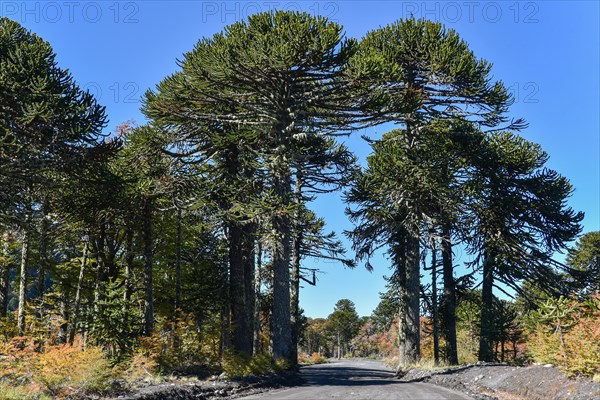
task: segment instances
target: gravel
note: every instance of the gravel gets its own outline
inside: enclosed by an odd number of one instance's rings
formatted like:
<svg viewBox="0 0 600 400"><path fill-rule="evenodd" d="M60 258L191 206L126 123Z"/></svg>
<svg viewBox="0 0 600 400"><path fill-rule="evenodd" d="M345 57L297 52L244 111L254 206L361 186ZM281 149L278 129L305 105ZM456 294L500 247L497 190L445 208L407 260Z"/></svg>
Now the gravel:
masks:
<svg viewBox="0 0 600 400"><path fill-rule="evenodd" d="M173 400L196 400L231 399L252 394L259 393L277 388L301 384L302 382L297 373L291 372L289 373L281 373L260 377L251 376L247 378L227 380L222 378L213 380L185 380L175 381L147 386L138 390L133 393L125 394L110 398L110 400L162 400L166 399Z"/></svg>
<svg viewBox="0 0 600 400"><path fill-rule="evenodd" d="M535 365L527 367L517 367L492 363L479 363L476 364L439 370L429 370L413 369L405 373L399 380L407 382L425 382L443 386L462 392L477 399L486 400L494 399L501 400L600 400L600 383L593 382L586 378L571 379L551 365Z"/></svg>

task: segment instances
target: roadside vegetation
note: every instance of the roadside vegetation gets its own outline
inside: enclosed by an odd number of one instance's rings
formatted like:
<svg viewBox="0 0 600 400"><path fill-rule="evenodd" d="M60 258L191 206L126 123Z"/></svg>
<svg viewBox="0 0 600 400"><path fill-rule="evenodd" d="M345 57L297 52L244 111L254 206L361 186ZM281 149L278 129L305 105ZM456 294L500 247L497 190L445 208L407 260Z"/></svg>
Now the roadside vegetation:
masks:
<svg viewBox="0 0 600 400"><path fill-rule="evenodd" d="M456 32L438 23L410 18L373 30L360 40L346 37L342 25L310 14L280 11L253 15L196 44L179 62L180 69L142 96L145 125L127 121L108 133L106 111L89 92L82 90L65 66L59 66L50 43L7 18L0 18L0 386L4 398L74 398L118 392L178 374L201 377L262 375L296 368L298 363L323 362L325 357L396 356L402 369L431 358L436 365L476 361L551 362L576 375L599 374L598 233L587 233L570 251L566 264L553 258L581 234L583 215L567 205L573 189L567 178L547 167L548 153L518 134L527 123L508 114L513 100L503 82L492 79L491 64L478 58ZM364 264L371 270L370 258L382 248L390 262L389 288L371 317L360 319L351 300L340 300L328 319L306 319L300 307L300 283L316 284L315 270L305 267L305 259L330 259L350 269ZM311 201L326 192L343 192L354 229L345 233L354 254L311 208ZM338 137L391 122L398 128L370 141L372 152L363 168ZM453 254L458 245L471 255L466 276L457 276ZM496 297L508 287L518 294L513 302Z"/></svg>
<svg viewBox="0 0 600 400"><path fill-rule="evenodd" d="M600 381L600 294L597 288L597 273L588 274L600 267L600 232L591 232L582 236L567 253L566 263L572 274L562 276L562 285L559 293L549 293L530 281L524 281L515 299L509 300L494 297L492 346L493 352L492 361L517 366L525 366L535 363L554 366L570 376L586 376ZM389 285L389 290L381 295L380 303L370 316L359 318L356 314L346 326L349 333L341 343L341 356L384 359L393 368L399 366L398 298L393 285ZM458 356L460 364L472 364L479 361L481 300L481 290L467 287L459 292L456 311ZM421 302L424 312L421 318L420 361L411 366L423 369L443 369L448 366L444 352L447 346L443 337L439 338L437 358L435 345L434 324L431 309L431 286L423 288ZM339 351L333 314L328 319L308 319L304 338L301 345L305 352L314 351L325 357L337 357ZM337 304L351 302L343 299ZM462 280L469 280L471 276L464 276Z"/></svg>

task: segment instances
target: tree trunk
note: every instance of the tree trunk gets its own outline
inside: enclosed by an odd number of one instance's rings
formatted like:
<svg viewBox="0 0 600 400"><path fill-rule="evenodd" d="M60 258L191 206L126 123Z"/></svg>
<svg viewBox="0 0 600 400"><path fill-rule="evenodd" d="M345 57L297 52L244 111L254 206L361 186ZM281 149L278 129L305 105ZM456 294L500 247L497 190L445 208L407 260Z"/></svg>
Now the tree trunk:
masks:
<svg viewBox="0 0 600 400"><path fill-rule="evenodd" d="M77 285L72 317L71 320L71 324L69 336L69 344L73 344L74 340L77 330L77 324L79 317L79 313L81 301L81 293L83 284L84 274L87 262L89 246L89 242L87 238L84 240L84 244L82 257L78 280Z"/></svg>
<svg viewBox="0 0 600 400"><path fill-rule="evenodd" d="M401 280L404 284L404 291L401 287L401 303L404 309L400 316L402 330L400 336L400 368L415 364L419 361L420 355L420 249L419 237L420 220L417 200L411 199L408 205L408 229L404 229L405 241L405 259L400 261L405 263L404 276ZM413 126L417 118L412 114L406 120L406 147L410 150L416 149L416 131ZM409 75L407 79L408 87L414 86L415 76Z"/></svg>
<svg viewBox="0 0 600 400"><path fill-rule="evenodd" d="M255 300L253 316L254 318L254 323L253 328L254 333L253 338L253 354L259 354L261 350L260 341L260 334L261 328L260 323L261 301L261 283L262 275L261 277L262 269L262 246L260 242L261 241L257 241L256 260L256 274L254 287L255 295Z"/></svg>
<svg viewBox="0 0 600 400"><path fill-rule="evenodd" d="M284 171L280 170L274 173L274 187L280 201L280 210L273 216L273 228L278 235L273 244L273 301L271 333L273 348L273 360L283 359L291 362L291 323L290 300L290 220L287 209L291 193L291 188L288 169Z"/></svg>
<svg viewBox="0 0 600 400"><path fill-rule="evenodd" d="M445 359L448 364L457 366L458 362L457 340L456 333L456 293L455 282L453 272L453 261L450 224L446 223L442 225L442 241L441 243L442 249L443 282L444 292L442 303L442 322L444 337L446 343L445 350Z"/></svg>
<svg viewBox="0 0 600 400"><path fill-rule="evenodd" d="M70 317L69 312L69 300L67 283L68 279L68 275L66 273L61 276L61 285L62 287L60 299L60 309L61 313L62 321L59 328L58 341L60 343L66 343L68 336L68 329Z"/></svg>
<svg viewBox="0 0 600 400"><path fill-rule="evenodd" d="M44 309L45 281L47 268L48 268L48 257L47 252L48 242L47 244L48 224L47 216L48 210L48 201L44 198L41 210L41 212L39 246L39 268L37 285L39 301L38 312L37 316L40 321L43 317Z"/></svg>
<svg viewBox="0 0 600 400"><path fill-rule="evenodd" d="M219 343L219 356L222 357L227 350L231 348L230 322L230 312L227 300L223 304L222 309L220 314L221 318L221 333Z"/></svg>
<svg viewBox="0 0 600 400"><path fill-rule="evenodd" d="M25 332L25 315L26 297L27 275L30 247L30 241L29 222L30 216L28 212L25 218L25 223L23 227L21 258L19 284L19 300L18 305L17 326L19 335L23 336Z"/></svg>
<svg viewBox="0 0 600 400"><path fill-rule="evenodd" d="M244 351L249 354L253 354L253 334L255 298L254 284L255 276L255 225L249 224L244 227L243 234L243 252L244 274L244 284L245 306L244 314L245 318L244 329Z"/></svg>
<svg viewBox="0 0 600 400"><path fill-rule="evenodd" d="M226 350L230 349L232 345L231 343L230 324L231 326L230 313L230 294L229 292L230 280L229 274L225 274L225 278L221 294L222 306L220 314L221 318L221 332L219 344L219 356L223 356Z"/></svg>
<svg viewBox="0 0 600 400"><path fill-rule="evenodd" d="M300 311L299 306L300 276L301 253L301 249L303 237L302 224L300 212L300 208L302 201L302 176L298 171L296 182L295 197L296 209L294 215L294 230L293 245L292 268L291 295L291 329L292 339L290 356L293 363L297 364L298 358L299 326L299 315Z"/></svg>
<svg viewBox="0 0 600 400"><path fill-rule="evenodd" d="M153 236L152 221L153 205L151 199L146 199L144 206L144 221L143 225L144 243L144 286L145 290L144 303L144 333L147 337L152 334L154 326L154 315L153 292Z"/></svg>
<svg viewBox="0 0 600 400"><path fill-rule="evenodd" d="M479 352L479 361L494 361L492 334L493 336L493 292L494 270L493 264L494 262L494 258L491 254L486 252L484 259L483 266L482 302L481 314L481 318Z"/></svg>
<svg viewBox="0 0 600 400"><path fill-rule="evenodd" d="M240 224L234 223L229 228L229 295L232 345L235 351L250 354L252 350L252 344L247 342L246 338L250 328L246 326L247 321L246 310L247 312L244 272L243 229Z"/></svg>
<svg viewBox="0 0 600 400"><path fill-rule="evenodd" d="M106 222L102 221L100 227L98 236L94 236L94 243L96 259L96 276L94 294L94 320L103 312L102 301L105 299L108 280L108 272L106 250L105 246L106 244Z"/></svg>
<svg viewBox="0 0 600 400"><path fill-rule="evenodd" d="M300 271L300 266L301 256L300 258L301 232L296 232L294 240L294 251L292 261L292 271L291 294L291 319L292 339L290 355L292 362L296 365L298 358L299 326L299 309Z"/></svg>
<svg viewBox="0 0 600 400"><path fill-rule="evenodd" d="M395 270L393 276L399 291L398 327L399 363L399 368L403 367L408 364L405 359L406 355L405 345L407 340L406 318L405 316L408 312L408 298L406 284L406 235L404 231L396 233L395 242L393 246Z"/></svg>
<svg viewBox="0 0 600 400"><path fill-rule="evenodd" d="M405 341L403 345L404 349L403 366L414 365L419 361L420 353L420 275L419 238L418 233L409 233L407 242L406 273L406 301L406 311L401 318L404 318L403 328L405 329L404 335Z"/></svg>
<svg viewBox="0 0 600 400"><path fill-rule="evenodd" d="M432 256L431 262L432 274L432 308L433 330L434 363L437 366L439 363L439 336L438 327L439 323L438 310L437 287L437 248L433 242L431 246Z"/></svg>
<svg viewBox="0 0 600 400"><path fill-rule="evenodd" d="M182 227L183 223L182 218L182 210L179 206L177 209L177 229L176 248L175 271L175 288L174 311L174 320L177 325L180 314L181 308L181 263L182 241Z"/></svg>
<svg viewBox="0 0 600 400"><path fill-rule="evenodd" d="M134 259L135 255L134 254L133 243L134 231L132 227L128 226L125 233L125 261L124 284L124 291L123 296L124 302L123 307L127 307L132 295L132 274Z"/></svg>
<svg viewBox="0 0 600 400"><path fill-rule="evenodd" d="M8 306L9 288L10 284L9 280L10 276L10 257L9 238L7 234L3 243L3 254L4 262L0 266L0 318L6 318L8 314Z"/></svg>

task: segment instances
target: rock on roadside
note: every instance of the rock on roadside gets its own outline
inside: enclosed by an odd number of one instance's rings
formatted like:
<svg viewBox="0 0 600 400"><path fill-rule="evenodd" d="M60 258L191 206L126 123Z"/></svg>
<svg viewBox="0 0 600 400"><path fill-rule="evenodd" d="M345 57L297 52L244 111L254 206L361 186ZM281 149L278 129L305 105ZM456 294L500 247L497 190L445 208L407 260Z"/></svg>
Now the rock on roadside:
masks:
<svg viewBox="0 0 600 400"><path fill-rule="evenodd" d="M494 399L501 400L587 400L600 399L600 384L584 378L570 379L562 372L550 366L535 365L528 367L516 367L498 364L484 363L431 371L412 369L399 379L403 381L412 382L421 381L451 388L467 394L477 399L484 400Z"/></svg>
<svg viewBox="0 0 600 400"><path fill-rule="evenodd" d="M232 398L253 394L276 388L301 384L302 380L297 373L289 372L291 373L279 373L261 377L254 377L232 380L204 381L176 381L147 386L131 393L109 398L109 400L161 400L165 399L182 400L202 400Z"/></svg>

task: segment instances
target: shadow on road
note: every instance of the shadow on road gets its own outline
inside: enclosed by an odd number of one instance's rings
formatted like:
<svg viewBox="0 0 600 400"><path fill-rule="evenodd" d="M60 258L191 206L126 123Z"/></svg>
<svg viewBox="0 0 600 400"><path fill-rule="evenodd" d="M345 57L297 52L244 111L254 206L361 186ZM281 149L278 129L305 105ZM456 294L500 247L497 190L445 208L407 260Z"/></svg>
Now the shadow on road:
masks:
<svg viewBox="0 0 600 400"><path fill-rule="evenodd" d="M393 372L367 368L342 367L337 365L334 369L329 364L324 364L319 366L313 366L302 371L302 376L306 382L304 386L321 386L325 385L334 386L359 386L399 384Z"/></svg>

